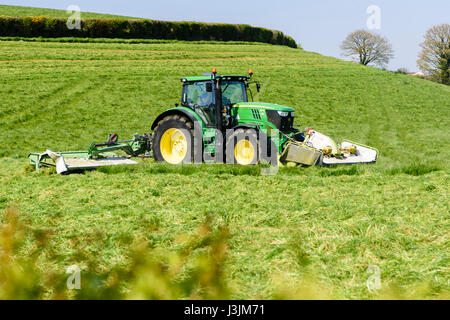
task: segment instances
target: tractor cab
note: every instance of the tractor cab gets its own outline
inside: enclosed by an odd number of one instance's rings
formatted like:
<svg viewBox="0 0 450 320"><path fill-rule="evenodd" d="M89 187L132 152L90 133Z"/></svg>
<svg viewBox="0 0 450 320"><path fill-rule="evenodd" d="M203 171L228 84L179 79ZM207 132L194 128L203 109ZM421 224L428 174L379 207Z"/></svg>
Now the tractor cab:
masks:
<svg viewBox="0 0 450 320"><path fill-rule="evenodd" d="M206 127L223 130L228 126L231 107L236 104L241 103L245 103L249 101L248 96L249 86L253 72L249 72L249 76L219 76L214 69L213 73L198 77L189 77L181 79L183 86L181 105L191 109L200 116ZM260 88L259 83L257 83L257 91Z"/></svg>

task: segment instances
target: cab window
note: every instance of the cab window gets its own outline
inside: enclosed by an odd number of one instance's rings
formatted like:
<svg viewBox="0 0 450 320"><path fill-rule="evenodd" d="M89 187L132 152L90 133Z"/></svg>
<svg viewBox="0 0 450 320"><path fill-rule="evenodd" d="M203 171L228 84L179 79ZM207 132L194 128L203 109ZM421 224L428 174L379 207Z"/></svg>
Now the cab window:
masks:
<svg viewBox="0 0 450 320"><path fill-rule="evenodd" d="M240 81L222 81L221 85L222 89L222 101L224 106L235 104L241 102L248 102L248 100L245 83Z"/></svg>
<svg viewBox="0 0 450 320"><path fill-rule="evenodd" d="M206 124L208 126L213 126L216 124L215 107L215 96L213 90L208 93L207 87L208 82L210 87L212 83L211 81L199 81L201 82L196 82L185 84L183 88L183 105L187 106L194 109L200 116Z"/></svg>

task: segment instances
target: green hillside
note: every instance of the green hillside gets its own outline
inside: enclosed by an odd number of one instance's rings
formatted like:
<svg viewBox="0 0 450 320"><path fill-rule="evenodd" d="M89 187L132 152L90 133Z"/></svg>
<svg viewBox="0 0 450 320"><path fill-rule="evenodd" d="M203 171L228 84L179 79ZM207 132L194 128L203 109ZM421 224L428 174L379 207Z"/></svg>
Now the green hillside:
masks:
<svg viewBox="0 0 450 320"><path fill-rule="evenodd" d="M58 18L66 18L69 16L65 10L49 9L45 8L27 7L20 6L2 5L0 3L0 15L13 16L46 16ZM107 18L116 19L130 19L134 17L129 17L116 15L84 12L81 13L82 18L102 18L109 19Z"/></svg>
<svg viewBox="0 0 450 320"><path fill-rule="evenodd" d="M6 278L0 298L35 292L37 297L54 297L59 283L64 283L66 266L79 264L88 275L76 297L118 297L117 283L131 290L120 297L171 298L306 298L448 297L449 283L448 263L449 193L450 87L283 46L169 43L155 44L9 42L0 42L0 184L0 209L15 207L28 235L10 251L11 255L36 262L36 277L55 280L41 282L39 290L16 293L11 288L31 286L19 278ZM333 168L281 168L277 176L260 176L258 167L245 168L223 165L172 167L146 160L139 166L60 176L49 171L33 172L27 167L27 154L34 151L87 149L91 141L104 141L109 133L116 132L124 139L148 131L157 115L180 100L180 77L208 72L214 67L224 74L245 74L250 67L264 87L254 100L293 106L296 111L296 122L302 127L312 127L339 140L345 137L378 148L382 154L377 165ZM116 273L117 268L129 268L136 260L136 249L164 262L135 273ZM369 266L380 267L382 289L378 292L368 292ZM216 244L224 227L228 229L224 247ZM92 289L100 278L111 290Z"/></svg>

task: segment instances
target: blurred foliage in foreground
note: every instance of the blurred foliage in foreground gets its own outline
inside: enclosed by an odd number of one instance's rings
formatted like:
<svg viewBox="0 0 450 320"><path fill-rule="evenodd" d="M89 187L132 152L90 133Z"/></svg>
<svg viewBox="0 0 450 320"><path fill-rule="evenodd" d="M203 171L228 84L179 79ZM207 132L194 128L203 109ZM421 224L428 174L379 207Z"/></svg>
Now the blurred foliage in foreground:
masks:
<svg viewBox="0 0 450 320"><path fill-rule="evenodd" d="M145 240L136 240L129 246L129 263L126 267L114 266L107 270L97 270L95 257L81 251L77 253L77 258L81 263L81 290L67 290L68 275L64 271L58 272L38 269L35 264L43 255L48 259L55 255L49 243L52 232L43 228L30 227L15 207L8 207L2 214L0 232L0 299L154 299L159 300L192 299L196 300L229 299L230 289L224 278L223 266L227 257L229 231L224 227L214 228L211 219L207 219L194 234L176 239L178 251L174 252L157 248L151 248ZM339 299L313 279L315 277L306 273L301 283L290 283L282 274L273 278L274 288L273 299ZM421 299L427 296L428 286L424 284L406 292L392 286L381 290L378 294L374 295L374 299ZM27 247L26 258L18 257L16 253ZM440 299L449 299L448 293L434 297ZM298 247L298 255L302 253Z"/></svg>
<svg viewBox="0 0 450 320"><path fill-rule="evenodd" d="M43 229L30 228L19 216L17 209L7 207L0 233L0 299L119 299L226 299L230 296L222 275L222 265L226 256L228 231L224 228L212 230L208 221L200 227L195 235L177 239L180 249L176 252L163 251L156 248L150 248L144 240L138 240L130 245L129 265L125 267L112 266L110 270L97 270L95 257L85 252L77 252L77 259L80 263L81 273L81 290L68 290L66 284L68 276L63 269L61 274L38 269L34 266L41 255L50 257L54 254L48 243L51 233ZM15 253L23 247L28 241L33 243L26 258L17 258Z"/></svg>

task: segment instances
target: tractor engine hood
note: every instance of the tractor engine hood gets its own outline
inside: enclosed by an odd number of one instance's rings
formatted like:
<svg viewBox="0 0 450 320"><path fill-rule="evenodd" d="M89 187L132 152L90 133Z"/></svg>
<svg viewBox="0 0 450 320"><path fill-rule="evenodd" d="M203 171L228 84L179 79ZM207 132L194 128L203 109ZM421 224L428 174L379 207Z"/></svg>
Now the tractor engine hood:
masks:
<svg viewBox="0 0 450 320"><path fill-rule="evenodd" d="M250 121L254 120L271 123L274 127L281 131L288 131L292 128L294 121L294 109L290 107L275 104L256 102L241 102L243 103L238 103L232 106L235 112L234 114L238 116L239 120L252 122Z"/></svg>
<svg viewBox="0 0 450 320"><path fill-rule="evenodd" d="M271 110L289 112L294 112L294 108L290 107L276 104L260 102L241 102L233 105L233 107L238 108L251 108L256 109Z"/></svg>

